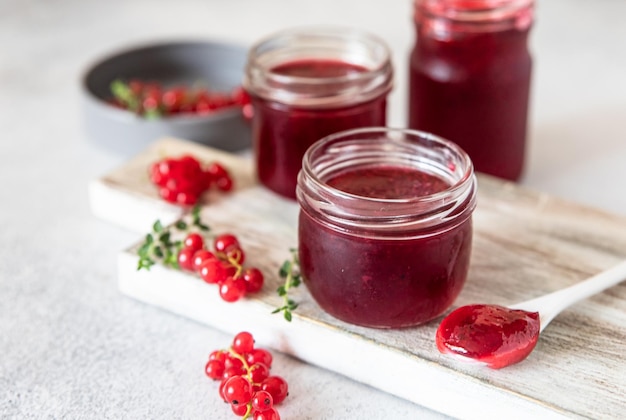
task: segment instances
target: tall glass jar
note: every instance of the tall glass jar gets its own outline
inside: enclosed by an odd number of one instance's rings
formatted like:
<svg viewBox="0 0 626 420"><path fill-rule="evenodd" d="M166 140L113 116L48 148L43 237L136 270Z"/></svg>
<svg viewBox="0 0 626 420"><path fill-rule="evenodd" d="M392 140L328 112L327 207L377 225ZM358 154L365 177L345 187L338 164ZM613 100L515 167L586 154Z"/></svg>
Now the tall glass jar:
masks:
<svg viewBox="0 0 626 420"><path fill-rule="evenodd" d="M389 49L383 41L372 35L351 29L323 27L291 30L279 33L259 42L250 49L244 80L244 87L251 96L253 111L252 123L254 148L258 178L266 186L275 192L289 198L295 198L296 180L303 156L308 147L316 141L330 134L347 129L368 126L384 126L386 122L386 98L392 86L393 75Z"/></svg>
<svg viewBox="0 0 626 420"><path fill-rule="evenodd" d="M417 35L416 43L410 58L409 127L434 133L457 143L471 156L475 170L511 180L517 180L523 174L532 61L528 48L528 37L533 18L534 0L414 0L414 17Z"/></svg>
<svg viewBox="0 0 626 420"><path fill-rule="evenodd" d="M297 196L300 207L298 239L300 269L305 283L314 299L326 312L348 323L377 328L399 328L421 324L439 315L450 306L464 285L469 265L472 236L471 216L475 207L476 183L470 158L457 145L439 137L418 131L381 128L365 128L333 134L316 143L306 152L298 181Z"/></svg>

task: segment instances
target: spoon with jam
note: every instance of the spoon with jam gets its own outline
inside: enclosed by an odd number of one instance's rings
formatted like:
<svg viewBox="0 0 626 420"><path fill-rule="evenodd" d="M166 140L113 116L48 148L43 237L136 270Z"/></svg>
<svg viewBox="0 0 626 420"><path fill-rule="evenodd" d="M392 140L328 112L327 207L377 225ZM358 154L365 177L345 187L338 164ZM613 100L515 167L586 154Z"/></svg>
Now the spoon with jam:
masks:
<svg viewBox="0 0 626 420"><path fill-rule="evenodd" d="M533 351L540 334L557 315L569 306L626 280L626 260L612 268L581 282L549 294L508 307L486 304L478 304L459 307L443 319L436 333L436 344L441 353L448 354L464 361L481 363L493 369L499 369L522 361Z"/></svg>

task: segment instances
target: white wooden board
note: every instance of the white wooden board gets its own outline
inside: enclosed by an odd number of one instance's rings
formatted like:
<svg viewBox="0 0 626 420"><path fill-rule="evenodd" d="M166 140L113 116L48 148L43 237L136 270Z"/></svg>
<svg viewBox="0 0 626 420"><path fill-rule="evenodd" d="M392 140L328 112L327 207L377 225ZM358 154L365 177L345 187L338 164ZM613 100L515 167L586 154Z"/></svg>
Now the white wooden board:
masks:
<svg viewBox="0 0 626 420"><path fill-rule="evenodd" d="M206 284L193 275L159 266L137 272L136 244L119 255L119 287L123 294L232 333L248 329L260 343L430 408L458 418L623 418L626 414L626 364L622 359L626 346L626 284L619 285L562 313L543 333L536 349L525 362L498 371L459 363L438 353L433 340L439 319L417 328L398 330L377 330L349 325L327 315L313 301L303 285L292 295L300 304L291 323L270 312L282 302L274 292L280 282L276 271L289 254L288 248L296 245L297 204L280 198L254 183L252 162L182 141L167 138L123 166L91 184L92 205L95 215L145 234L156 217L171 223L181 212L163 205L145 176L147 165L165 154L178 155L191 151L206 160L223 160L235 175L239 188L233 194L210 196L201 213L216 233L230 231L238 235L247 255L247 263L259 267L266 275L266 286L260 294L230 305L220 300L215 286ZM580 207L481 175L475 222L475 235L469 279L455 306L478 302L510 304L570 285L619 262L626 254L626 220L588 208Z"/></svg>

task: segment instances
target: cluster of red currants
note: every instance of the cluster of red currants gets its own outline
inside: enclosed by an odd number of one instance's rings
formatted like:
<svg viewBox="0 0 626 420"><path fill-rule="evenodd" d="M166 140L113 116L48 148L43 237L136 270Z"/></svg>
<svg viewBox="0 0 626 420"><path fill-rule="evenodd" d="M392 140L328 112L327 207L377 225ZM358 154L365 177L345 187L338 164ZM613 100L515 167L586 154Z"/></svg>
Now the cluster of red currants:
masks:
<svg viewBox="0 0 626 420"><path fill-rule="evenodd" d="M145 81L133 79L127 83L122 80L118 79L111 83L111 92L113 96L111 103L115 106L131 111L139 115L151 118L184 114L206 115L222 110L238 106L243 107L249 103L248 94L239 86L228 93L212 91L205 88L194 89L184 86L166 88L156 81Z"/></svg>
<svg viewBox="0 0 626 420"><path fill-rule="evenodd" d="M178 254L178 263L180 268L197 273L206 283L218 285L221 298L228 302L235 302L247 294L258 292L263 287L264 277L259 269L252 267L243 269L243 265L245 258L245 254L235 236L231 234L222 234L214 238L213 245L213 251L206 249L203 237L197 233L189 233L183 243L183 247Z"/></svg>
<svg viewBox="0 0 626 420"><path fill-rule="evenodd" d="M288 395L288 384L281 376L270 376L270 370L273 359L271 353L264 349L254 347L254 338L249 332L240 332L234 337L231 347L226 350L217 350L212 352L205 367L205 372L208 377L215 380L220 380L219 393L223 400L229 403L233 412L244 419L263 420L280 420L279 414L275 407L283 401Z"/></svg>
<svg viewBox="0 0 626 420"><path fill-rule="evenodd" d="M168 202L187 206L196 204L200 196L210 188L215 187L219 190L225 192L231 191L233 187L233 181L229 173L221 164L214 162L205 167L194 157L190 155L185 155L179 158L165 158L151 165L149 172L151 182L158 187L160 196Z"/></svg>

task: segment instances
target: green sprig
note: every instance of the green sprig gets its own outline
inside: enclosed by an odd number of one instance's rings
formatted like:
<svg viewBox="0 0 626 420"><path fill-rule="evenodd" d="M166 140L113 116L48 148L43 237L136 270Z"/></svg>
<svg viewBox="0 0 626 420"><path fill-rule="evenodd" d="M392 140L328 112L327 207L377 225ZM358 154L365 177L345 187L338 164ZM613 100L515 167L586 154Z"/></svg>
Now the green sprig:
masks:
<svg viewBox="0 0 626 420"><path fill-rule="evenodd" d="M280 278L284 279L284 284L278 287L277 290L278 295L283 298L283 305L272 312L273 313L278 313L283 312L284 319L291 323L292 318L292 312L298 307L298 303L289 297L289 293L290 289L298 287L302 283L302 278L300 273L297 249L291 247L290 251L291 255L291 259L285 261L279 269L279 274Z"/></svg>
<svg viewBox="0 0 626 420"><path fill-rule="evenodd" d="M172 233L169 227L164 227L159 219L153 223L151 233L148 233L144 241L140 246L137 252L139 258L137 270L143 269L148 270L159 261L166 266L176 269L180 268L178 262L178 255L183 246L182 240L172 240ZM195 206L192 211L192 223L189 224L182 220L176 221L172 226L180 231L186 231L194 227L203 231L210 230L209 226L203 223L200 216L200 206Z"/></svg>

